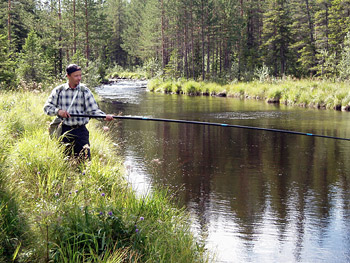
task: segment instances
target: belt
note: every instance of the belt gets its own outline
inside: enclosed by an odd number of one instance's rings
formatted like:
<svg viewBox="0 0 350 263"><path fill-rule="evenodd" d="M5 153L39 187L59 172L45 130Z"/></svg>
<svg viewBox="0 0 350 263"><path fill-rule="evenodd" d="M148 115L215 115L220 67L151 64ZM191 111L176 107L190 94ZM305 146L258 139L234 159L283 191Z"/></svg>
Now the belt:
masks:
<svg viewBox="0 0 350 263"><path fill-rule="evenodd" d="M63 124L65 125L62 125L70 129L75 129L85 126L85 124L81 125L69 125L71 126L67 125Z"/></svg>

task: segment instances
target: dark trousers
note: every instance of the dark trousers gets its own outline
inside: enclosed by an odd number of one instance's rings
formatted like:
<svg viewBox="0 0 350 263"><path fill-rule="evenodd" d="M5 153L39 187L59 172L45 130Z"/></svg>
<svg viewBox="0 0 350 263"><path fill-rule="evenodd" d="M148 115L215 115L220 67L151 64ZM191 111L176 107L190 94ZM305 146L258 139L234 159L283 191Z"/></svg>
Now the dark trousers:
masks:
<svg viewBox="0 0 350 263"><path fill-rule="evenodd" d="M90 159L91 155L90 154L89 132L86 127L85 125L74 127L63 125L62 128L63 139L62 140L63 143L67 144L67 152L68 156L73 151L74 156L83 159Z"/></svg>

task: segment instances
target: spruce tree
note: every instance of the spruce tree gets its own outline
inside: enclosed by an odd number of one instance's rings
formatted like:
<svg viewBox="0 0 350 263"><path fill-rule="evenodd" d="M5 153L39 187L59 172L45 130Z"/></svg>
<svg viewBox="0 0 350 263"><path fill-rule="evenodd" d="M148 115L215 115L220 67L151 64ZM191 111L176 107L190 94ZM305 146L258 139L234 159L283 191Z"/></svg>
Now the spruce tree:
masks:
<svg viewBox="0 0 350 263"><path fill-rule="evenodd" d="M159 0L148 0L146 3L145 8L141 16L140 36L139 41L139 48L138 57L144 62L150 59L154 58L160 61L162 57L161 50L161 6Z"/></svg>
<svg viewBox="0 0 350 263"><path fill-rule="evenodd" d="M335 53L336 59L340 60L341 46L347 33L350 29L350 24L349 26L350 19L349 14L350 16L350 1L344 0L333 0L331 4L329 18L329 26L330 32L329 36L330 52Z"/></svg>
<svg viewBox="0 0 350 263"><path fill-rule="evenodd" d="M22 52L19 55L18 63L18 67L17 71L20 78L27 82L43 82L49 78L49 73L47 70L48 66L44 56L40 41L37 35L34 31L31 31L25 41Z"/></svg>
<svg viewBox="0 0 350 263"><path fill-rule="evenodd" d="M34 0L22 0L14 1L2 0L0 3L0 33L6 35L9 33L8 39L10 40L10 47L11 51L15 52L19 52L24 44L24 42L30 30L33 28L35 21L34 22L35 16L36 6Z"/></svg>
<svg viewBox="0 0 350 263"><path fill-rule="evenodd" d="M289 46L292 41L290 31L290 27L289 8L287 0L270 0L269 5L269 11L265 13L264 19L263 36L263 60L265 64L269 67L273 69L273 74L276 76L282 76L288 72L288 67L291 61L287 59L290 58L289 50Z"/></svg>
<svg viewBox="0 0 350 263"><path fill-rule="evenodd" d="M122 33L123 42L121 46L129 55L129 64L137 64L141 62L139 40L141 35L142 15L145 8L145 0L135 0L130 2L127 6L126 11L126 17L125 22L126 26L124 31Z"/></svg>
<svg viewBox="0 0 350 263"><path fill-rule="evenodd" d="M106 26L107 30L106 35L109 37L106 41L106 50L105 54L107 58L110 63L115 63L122 66L126 66L127 58L127 52L122 48L123 40L122 36L126 26L126 10L127 2L124 0L108 0L104 6L104 12L106 16Z"/></svg>
<svg viewBox="0 0 350 263"><path fill-rule="evenodd" d="M349 31L345 37L345 38L341 54L341 58L340 62L338 66L339 76L342 80L350 80L350 33Z"/></svg>
<svg viewBox="0 0 350 263"><path fill-rule="evenodd" d="M292 0L293 13L293 23L291 27L291 31L294 41L294 42L290 47L297 52L294 53L297 54L297 65L295 65L297 69L297 75L302 76L314 75L316 73L314 69L316 62L316 52L314 34L314 14L313 9L314 11L316 3L312 0Z"/></svg>
<svg viewBox="0 0 350 263"><path fill-rule="evenodd" d="M16 83L15 64L11 57L11 53L9 51L9 44L6 35L4 35L0 34L0 89L5 89L11 87Z"/></svg>

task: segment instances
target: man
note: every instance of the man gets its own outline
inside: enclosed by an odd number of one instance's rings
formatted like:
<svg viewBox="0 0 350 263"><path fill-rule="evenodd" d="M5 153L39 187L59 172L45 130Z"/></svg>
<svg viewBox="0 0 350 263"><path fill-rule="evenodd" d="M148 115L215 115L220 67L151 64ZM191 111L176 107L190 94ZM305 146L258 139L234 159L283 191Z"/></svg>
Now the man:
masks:
<svg viewBox="0 0 350 263"><path fill-rule="evenodd" d="M74 157L81 157L90 159L90 153L89 132L86 127L86 126L90 118L82 117L71 117L70 114L104 115L106 115L105 120L109 121L113 120L113 115L107 115L102 111L99 108L92 93L87 87L80 83L82 74L81 69L77 64L71 64L67 66L66 71L68 82L57 87L53 90L44 106L45 113L51 116L55 115L63 119L64 119L62 127L63 142L73 146Z"/></svg>

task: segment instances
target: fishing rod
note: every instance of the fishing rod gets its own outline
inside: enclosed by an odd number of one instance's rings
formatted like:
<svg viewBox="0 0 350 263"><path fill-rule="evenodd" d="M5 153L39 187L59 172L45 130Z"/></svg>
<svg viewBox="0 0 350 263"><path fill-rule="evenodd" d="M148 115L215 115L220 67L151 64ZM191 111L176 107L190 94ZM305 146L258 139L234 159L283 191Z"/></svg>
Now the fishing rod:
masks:
<svg viewBox="0 0 350 263"><path fill-rule="evenodd" d="M152 121L167 122L178 123L193 124L214 126L237 128L255 130L274 132L285 133L289 134L309 136L340 140L350 141L350 138L346 138L331 136L317 134L300 132L296 131L283 130L279 129L267 128L256 127L250 126L236 125L221 123L217 123L197 121L181 120L175 119L153 118L146 117L140 116L122 116L116 115L112 118L119 119L137 120ZM71 117L76 117L99 118L106 118L106 115L98 115L76 114L70 114Z"/></svg>

